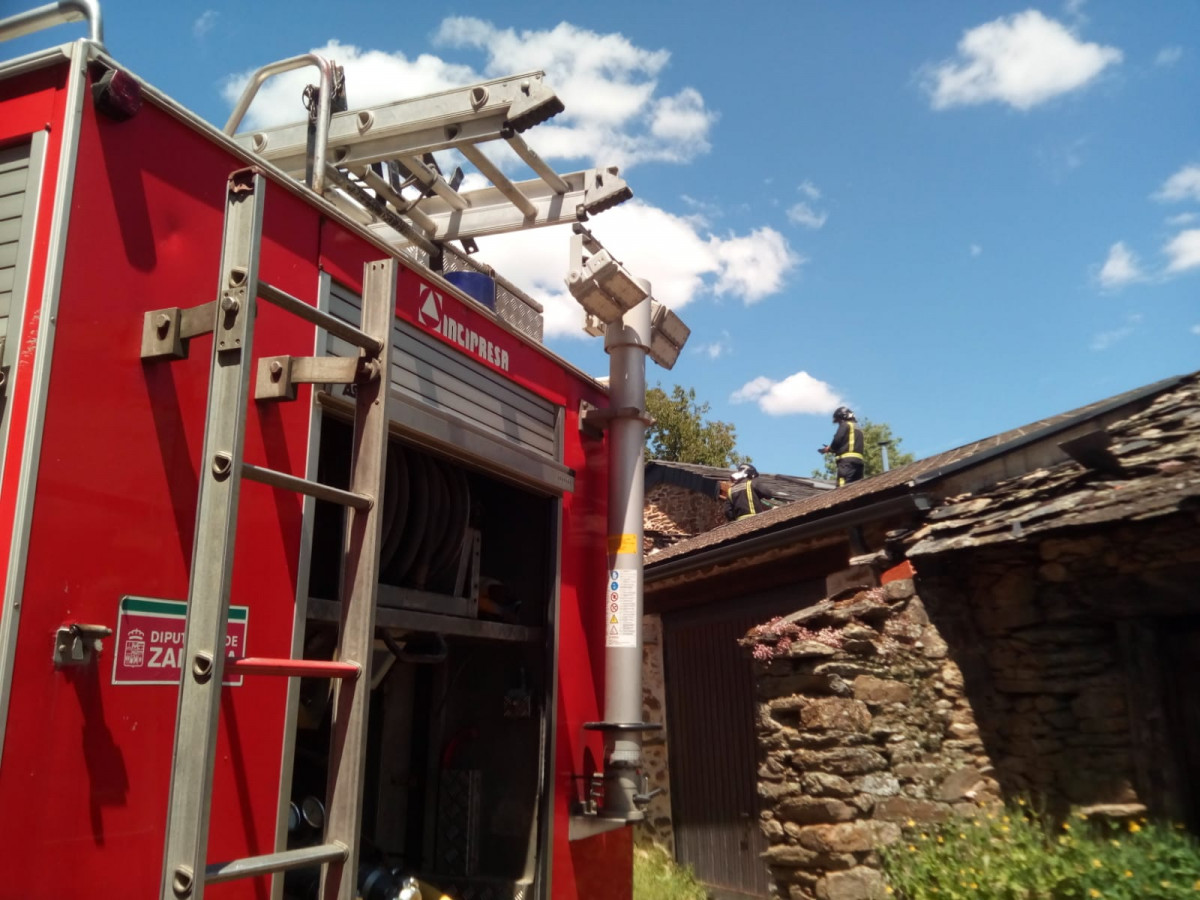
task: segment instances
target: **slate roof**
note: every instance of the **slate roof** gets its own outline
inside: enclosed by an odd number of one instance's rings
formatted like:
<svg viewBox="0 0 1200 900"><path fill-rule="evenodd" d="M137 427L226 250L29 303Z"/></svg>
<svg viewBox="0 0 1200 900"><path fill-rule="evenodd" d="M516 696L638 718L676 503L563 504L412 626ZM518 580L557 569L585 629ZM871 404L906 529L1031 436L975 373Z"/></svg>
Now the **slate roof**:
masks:
<svg viewBox="0 0 1200 900"><path fill-rule="evenodd" d="M726 468L659 460L649 460L645 468L645 487L646 491L659 484L673 484L704 494L714 499L718 498L721 484L730 482L731 471ZM784 502L790 502L833 489L835 484L825 480L778 474L760 473L756 482L764 496Z"/></svg>
<svg viewBox="0 0 1200 900"><path fill-rule="evenodd" d="M1067 446L1074 460L1004 481L978 494L957 498L927 515L928 523L913 536L907 555L915 557L1024 539L1065 528L1151 518L1174 513L1186 508L1200 509L1200 372L1155 399L1148 408Z"/></svg>
<svg viewBox="0 0 1200 900"><path fill-rule="evenodd" d="M662 550L648 557L645 562L648 578L652 577L654 568L670 561L701 553L755 535L784 529L807 517L815 519L915 491L924 485L930 485L951 474L1009 452L1125 405L1163 392L1180 384L1186 378L1174 377L964 445L837 489L823 492L749 518L727 524Z"/></svg>

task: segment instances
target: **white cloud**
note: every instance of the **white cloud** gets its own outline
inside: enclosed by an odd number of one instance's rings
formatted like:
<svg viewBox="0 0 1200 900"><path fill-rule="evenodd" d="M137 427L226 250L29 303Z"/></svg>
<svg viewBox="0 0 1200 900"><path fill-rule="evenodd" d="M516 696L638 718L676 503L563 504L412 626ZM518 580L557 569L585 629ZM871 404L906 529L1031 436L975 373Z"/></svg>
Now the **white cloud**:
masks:
<svg viewBox="0 0 1200 900"><path fill-rule="evenodd" d="M1183 47L1175 45L1165 47L1159 51L1155 58L1155 64L1161 66L1167 67L1175 64L1183 57Z"/></svg>
<svg viewBox="0 0 1200 900"><path fill-rule="evenodd" d="M1200 336L1200 324L1192 326L1190 330L1192 334Z"/></svg>
<svg viewBox="0 0 1200 900"><path fill-rule="evenodd" d="M791 222L816 230L822 228L828 217L827 212L817 209L814 204L822 198L822 191L810 180L804 180L796 189L808 199L794 203L787 211L786 215Z"/></svg>
<svg viewBox="0 0 1200 900"><path fill-rule="evenodd" d="M1197 213L1182 213L1168 217L1166 223L1172 226L1180 226L1190 224L1197 220Z"/></svg>
<svg viewBox="0 0 1200 900"><path fill-rule="evenodd" d="M1200 201L1200 165L1192 164L1185 166L1170 176L1158 191L1153 195L1154 199L1166 202L1174 202L1190 200Z"/></svg>
<svg viewBox="0 0 1200 900"><path fill-rule="evenodd" d="M1165 246L1164 251L1169 258L1167 269L1169 273L1181 272L1200 266L1200 229L1189 229L1181 232Z"/></svg>
<svg viewBox="0 0 1200 900"><path fill-rule="evenodd" d="M969 248L969 250L971 257L977 257L981 255L983 251L983 249L981 245L974 243L972 243Z"/></svg>
<svg viewBox="0 0 1200 900"><path fill-rule="evenodd" d="M742 298L747 304L755 303L780 290L787 274L805 260L792 251L784 235L768 227L762 227L745 236L731 236L727 238L709 237L708 244L717 262L718 274L713 290L718 295L731 295Z"/></svg>
<svg viewBox="0 0 1200 900"><path fill-rule="evenodd" d="M1083 88L1109 66L1122 61L1122 52L1116 48L1081 41L1066 26L1032 9L1008 17L1002 17L967 31L959 42L957 58L943 62L932 69L929 87L933 109L943 109L955 106L1000 102L1024 111L1060 95Z"/></svg>
<svg viewBox="0 0 1200 900"><path fill-rule="evenodd" d="M562 22L550 30L517 32L471 17L445 18L433 38L442 47L483 53L479 70L425 53L412 59L400 52L390 53L332 41L312 52L335 60L344 68L350 107L374 106L402 97L413 97L523 72L540 70L567 109L537 129L531 142L546 160L572 160L626 168L645 161L686 162L709 150L708 134L717 118L696 89L687 87L669 96L658 95L658 75L671 57L665 50L644 50L617 33L604 35ZM245 128L263 128L301 120L305 114L300 103L301 91L316 79L311 68L282 74L263 85L246 120ZM221 91L233 105L252 74L243 72L227 79Z"/></svg>
<svg viewBox="0 0 1200 900"><path fill-rule="evenodd" d="M686 87L671 95L659 96L657 77L670 58L668 51L642 49L620 34L600 34L562 22L551 30L516 32L469 16L443 19L434 39L443 48L483 52L480 69L426 53L411 59L400 51L371 50L333 41L312 51L340 63L345 70L349 104L352 108L379 104L403 97L413 97L532 70L545 70L547 82L565 104L565 111L537 128L530 141L543 158L576 160L588 164L629 166L646 161L686 162L709 150L708 134L717 117L694 88ZM316 79L311 67L283 74L264 83L244 124L245 129L264 128L304 119L300 98L304 87ZM248 71L227 78L221 91L232 106L253 73Z"/></svg>
<svg viewBox="0 0 1200 900"><path fill-rule="evenodd" d="M712 219L719 218L722 214L722 209L718 204L708 201L698 199L686 194L682 194L679 199L694 212L687 218L699 227L706 227Z"/></svg>
<svg viewBox="0 0 1200 900"><path fill-rule="evenodd" d="M446 62L435 56L425 53L411 60L401 52L390 53L377 50L366 50L334 40L321 47L313 49L313 53L338 62L345 70L348 102L351 107L373 106L404 97L413 97L445 90L483 80L481 76L469 67ZM309 67L284 73L265 82L259 91L242 125L241 130L261 129L304 120L307 114L301 103L304 86L317 81L316 69ZM248 71L228 77L222 85L222 94L233 106L254 72Z"/></svg>
<svg viewBox="0 0 1200 900"><path fill-rule="evenodd" d="M1090 348L1095 351L1101 351L1106 350L1133 334L1142 320L1142 316L1137 314L1127 317L1127 324L1110 331L1099 333L1093 337Z"/></svg>
<svg viewBox="0 0 1200 900"><path fill-rule="evenodd" d="M567 107L552 123L538 128L536 145L543 156L592 160L599 163L629 166L648 160L683 162L709 150L707 135L717 115L706 107L701 93L689 87L669 96L656 96L658 75L670 59L667 51L640 48L618 33L601 34L563 22L549 30L517 32L473 17L453 17L443 20L434 41L443 47L476 49L485 53L484 72L489 78L535 69L546 71L547 80Z"/></svg>
<svg viewBox="0 0 1200 900"><path fill-rule="evenodd" d="M625 167L648 159L683 163L708 149L707 135L716 117L697 90L686 87L669 96L659 96L657 77L670 58L666 51L641 49L620 34L600 34L563 23L550 30L516 32L472 17L445 18L435 36L442 47L480 52L477 67L426 54L410 58L403 53L371 50L334 41L312 51L337 62L345 68L349 104L353 108L436 92L540 68L567 110L534 130L529 139L538 154L562 171L581 166L558 162L565 159ZM651 281L656 297L676 310L704 294L733 298L750 305L780 290L790 272L804 262L779 232L766 226L746 233L714 234L707 219L721 210L696 204L696 213L681 217L634 199L597 217L589 227L632 272ZM480 238L480 257L545 305L545 335L582 335L582 311L565 290L570 234L563 229L551 228ZM317 75L311 68L282 75L265 83L241 128L257 129L303 120L302 91ZM252 72L229 77L221 89L232 106ZM488 156L506 169L516 158L504 145L487 147ZM487 184L479 174L469 170L460 190L467 191Z"/></svg>
<svg viewBox="0 0 1200 900"><path fill-rule="evenodd" d="M1110 248L1108 256L1097 276L1102 287L1109 289L1115 289L1130 283L1141 280L1144 276L1142 272L1136 255L1129 250L1123 242L1116 242Z"/></svg>
<svg viewBox="0 0 1200 900"><path fill-rule="evenodd" d="M193 22L192 29L194 37L198 38L202 38L208 34L215 26L219 15L215 10L207 9Z"/></svg>
<svg viewBox="0 0 1200 900"><path fill-rule="evenodd" d="M730 396L733 403L756 402L762 411L773 416L793 414L827 414L844 402L829 383L818 380L803 370L776 382L765 376L759 376L741 387Z"/></svg>
<svg viewBox="0 0 1200 900"><path fill-rule="evenodd" d="M719 339L705 344L698 345L694 350L694 352L704 355L710 360L714 361L721 357L729 354L732 350L732 346L731 337L728 331L723 331Z"/></svg>
<svg viewBox="0 0 1200 900"><path fill-rule="evenodd" d="M651 132L655 137L674 142L703 141L712 120L712 114L705 109L703 98L698 91L691 88L685 88L675 95L657 100L654 105L651 120Z"/></svg>
<svg viewBox="0 0 1200 900"><path fill-rule="evenodd" d="M788 273L802 262L781 234L769 228L760 228L749 234L720 236L706 232L694 219L679 216L635 199L597 216L588 227L633 274L651 281L654 297L677 311L703 295L713 294L731 297L749 305L781 289ZM548 336L582 337L583 312L564 287L571 235L566 229L548 228L480 238L478 258L494 266L500 274L520 286L545 306L544 332Z"/></svg>
<svg viewBox="0 0 1200 900"><path fill-rule="evenodd" d="M800 201L789 208L787 212L788 219L794 223L816 230L822 228L827 220L827 212L817 212L808 202Z"/></svg>

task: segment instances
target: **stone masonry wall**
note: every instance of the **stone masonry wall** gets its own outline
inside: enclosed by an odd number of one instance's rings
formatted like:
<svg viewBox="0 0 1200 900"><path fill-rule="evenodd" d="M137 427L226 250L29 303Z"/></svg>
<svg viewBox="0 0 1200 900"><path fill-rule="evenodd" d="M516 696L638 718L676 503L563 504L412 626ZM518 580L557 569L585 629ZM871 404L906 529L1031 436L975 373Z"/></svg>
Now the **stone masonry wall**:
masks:
<svg viewBox="0 0 1200 900"><path fill-rule="evenodd" d="M707 532L725 523L723 499L716 499L676 485L659 484L649 490L645 498L644 517L644 526L647 536L648 548L662 544L650 542L653 537L661 540L662 536L675 536L679 539Z"/></svg>
<svg viewBox="0 0 1200 900"><path fill-rule="evenodd" d="M643 721L661 725L662 729L645 733L643 741L642 766L649 777L651 789L659 788L662 792L651 799L643 822L636 826L636 835L639 840L649 840L662 846L674 856L674 835L672 823L665 710L666 694L663 661L661 615L645 615L643 619Z"/></svg>
<svg viewBox="0 0 1200 900"><path fill-rule="evenodd" d="M931 614L965 672L972 703L1005 794L1036 793L1058 812L1076 806L1129 815L1144 806L1155 816L1182 817L1173 749L1166 733L1161 684L1176 683L1178 677L1161 671L1153 648L1139 652L1138 635L1169 628L1173 617L1200 613L1195 586L1200 553L1200 529L1182 517L1155 524L1125 523L1100 533L1048 538L1036 543L964 554L939 563L936 574L921 574L921 588Z"/></svg>
<svg viewBox="0 0 1200 900"><path fill-rule="evenodd" d="M886 896L878 849L897 840L905 823L937 821L998 799L998 786L965 693L962 674L928 617L910 578L873 588L849 588L803 611L752 630L743 641L757 661L757 729L761 760L758 791L764 805L759 820L770 845L765 857L779 895L790 900L872 900Z"/></svg>

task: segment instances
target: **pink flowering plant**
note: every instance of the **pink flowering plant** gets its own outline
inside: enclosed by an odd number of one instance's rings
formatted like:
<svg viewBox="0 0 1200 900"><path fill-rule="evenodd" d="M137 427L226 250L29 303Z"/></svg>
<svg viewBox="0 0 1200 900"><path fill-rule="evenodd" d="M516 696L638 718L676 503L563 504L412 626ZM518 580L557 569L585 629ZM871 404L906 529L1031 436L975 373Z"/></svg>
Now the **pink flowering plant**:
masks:
<svg viewBox="0 0 1200 900"><path fill-rule="evenodd" d="M825 628L815 630L787 621L781 617L775 617L765 624L758 626L751 631L749 636L754 642L750 650L754 660L765 661L788 655L794 643L809 641L825 645L839 650L842 646L841 636L835 629Z"/></svg>

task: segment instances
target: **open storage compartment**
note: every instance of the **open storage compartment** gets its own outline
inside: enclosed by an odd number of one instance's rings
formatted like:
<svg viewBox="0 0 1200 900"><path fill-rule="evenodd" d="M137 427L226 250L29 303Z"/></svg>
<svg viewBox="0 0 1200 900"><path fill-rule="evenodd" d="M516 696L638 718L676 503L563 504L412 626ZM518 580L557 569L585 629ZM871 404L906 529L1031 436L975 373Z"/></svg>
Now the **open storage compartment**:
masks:
<svg viewBox="0 0 1200 900"><path fill-rule="evenodd" d="M535 879L547 779L551 648L557 538L557 501L395 438L390 442L373 674L360 872L369 879L374 866L400 876L416 875L455 897L524 897ZM302 679L293 762L289 848L320 839L332 709L328 680ZM304 657L329 658L336 643L343 510L332 503L316 502ZM337 486L347 484L350 426L327 414L320 438L320 480ZM316 871L290 874L285 897L298 899L316 895Z"/></svg>

